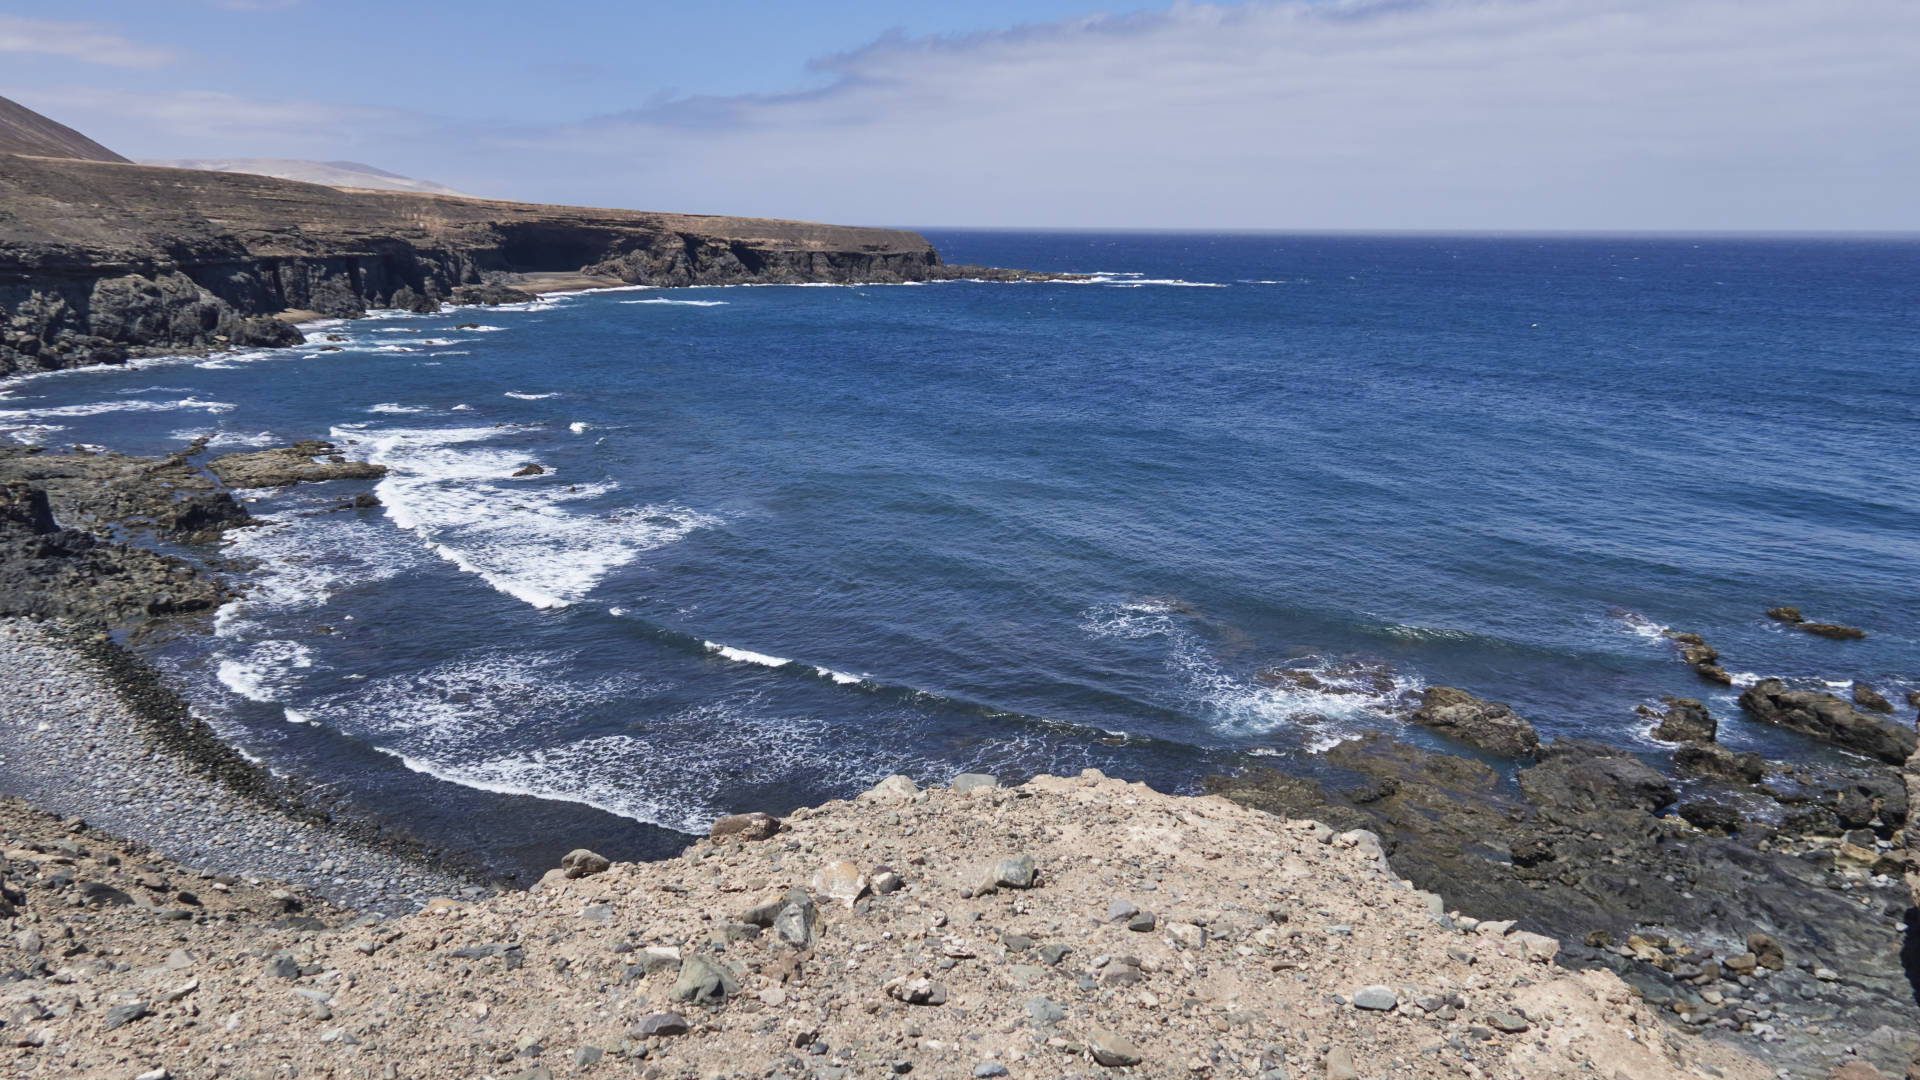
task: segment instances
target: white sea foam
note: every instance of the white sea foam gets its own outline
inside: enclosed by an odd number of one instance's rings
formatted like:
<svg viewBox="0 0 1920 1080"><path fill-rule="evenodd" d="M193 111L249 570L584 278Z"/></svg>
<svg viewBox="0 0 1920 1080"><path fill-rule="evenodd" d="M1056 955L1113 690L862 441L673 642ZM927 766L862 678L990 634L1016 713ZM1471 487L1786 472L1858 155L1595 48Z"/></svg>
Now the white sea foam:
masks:
<svg viewBox="0 0 1920 1080"><path fill-rule="evenodd" d="M227 532L223 554L230 559L255 561L244 597L222 605L215 617L215 637L240 641L283 624L286 614L323 608L340 591L388 580L421 563L421 555L409 538L380 523L350 514L295 518L288 524Z"/></svg>
<svg viewBox="0 0 1920 1080"><path fill-rule="evenodd" d="M723 301L680 300L661 298L652 298L648 299L623 301L619 303L630 305L665 305L707 307L720 306L727 306L729 302Z"/></svg>
<svg viewBox="0 0 1920 1080"><path fill-rule="evenodd" d="M457 404L452 407L451 411L473 411L473 405L463 403L461 404Z"/></svg>
<svg viewBox="0 0 1920 1080"><path fill-rule="evenodd" d="M703 643L709 651L730 660L774 668L783 667L793 662L789 659L723 645L710 641Z"/></svg>
<svg viewBox="0 0 1920 1080"><path fill-rule="evenodd" d="M559 396L558 392L538 393L528 393L512 391L504 392L504 396L515 399L530 401L544 400Z"/></svg>
<svg viewBox="0 0 1920 1080"><path fill-rule="evenodd" d="M1311 657L1291 661L1290 668L1306 672L1314 681L1276 678L1270 682L1238 678L1224 670L1194 627L1194 617L1165 601L1143 601L1094 609L1083 618L1082 629L1097 638L1133 641L1160 639L1166 643L1165 661L1176 679L1181 702L1222 734L1243 738L1286 729L1306 739L1311 749L1318 753L1388 718L1394 709L1425 684L1415 676L1389 675L1377 665L1347 663Z"/></svg>
<svg viewBox="0 0 1920 1080"><path fill-rule="evenodd" d="M289 693L298 680L298 671L312 666L310 650L296 642L269 639L255 643L241 655L218 660L217 675L221 683L233 692L251 701L262 703L275 703Z"/></svg>
<svg viewBox="0 0 1920 1080"><path fill-rule="evenodd" d="M839 685L856 685L866 681L866 677L759 652L733 647L710 641L703 641L703 645L709 653L737 662L772 668L782 668L791 665L813 673L817 677L827 679ZM623 613L621 609L613 609L614 615Z"/></svg>
<svg viewBox="0 0 1920 1080"><path fill-rule="evenodd" d="M45 445L53 435L68 430L62 425L28 424L7 429L9 435L14 441L26 445Z"/></svg>
<svg viewBox="0 0 1920 1080"><path fill-rule="evenodd" d="M377 333L420 333L420 329L407 327L376 327L370 332Z"/></svg>
<svg viewBox="0 0 1920 1080"><path fill-rule="evenodd" d="M417 351L416 349L411 347L398 345L385 345L371 348L368 351L380 353L413 353Z"/></svg>
<svg viewBox="0 0 1920 1080"><path fill-rule="evenodd" d="M415 414L425 412L425 408L405 406L395 403L379 403L369 407L364 411L377 414Z"/></svg>
<svg viewBox="0 0 1920 1080"><path fill-rule="evenodd" d="M634 561L644 552L677 541L694 530L717 524L717 519L684 507L655 505L597 514L572 509L615 489L612 483L561 485L513 484L510 474L526 461L526 453L485 446L492 440L524 429L483 427L376 431L336 429L369 443L368 459L391 469L375 490L393 522L425 542L435 554L502 592L538 608L559 608L581 600L611 571Z"/></svg>
<svg viewBox="0 0 1920 1080"><path fill-rule="evenodd" d="M239 432L199 430L188 428L171 432L169 438L186 442L205 437L210 447L262 447L271 446L281 441L273 432L265 431L249 434Z"/></svg>
<svg viewBox="0 0 1920 1080"><path fill-rule="evenodd" d="M1082 280L1067 280L1051 282L1055 284L1090 285L1133 288L1149 286L1223 288L1230 287L1224 283L1191 281L1174 278L1148 278L1137 272L1114 272L1094 271Z"/></svg>
<svg viewBox="0 0 1920 1080"><path fill-rule="evenodd" d="M48 406L0 411L0 425L9 422L26 423L52 417L84 417L119 412L148 412L202 410L212 413L230 412L238 407L232 403L203 400L190 396L186 398L170 401L118 400L61 406Z"/></svg>
<svg viewBox="0 0 1920 1080"><path fill-rule="evenodd" d="M580 434L585 433L589 429L591 425L583 421L576 421L569 424L569 430L576 434Z"/></svg>
<svg viewBox="0 0 1920 1080"><path fill-rule="evenodd" d="M464 326L456 328L466 332L478 332L483 333L500 332L506 330L506 327L487 325L483 324L479 325Z"/></svg>
<svg viewBox="0 0 1920 1080"><path fill-rule="evenodd" d="M1671 628L1632 612L1621 611L1616 614L1616 618L1621 626L1629 633L1637 637L1658 642L1670 641L1668 634Z"/></svg>

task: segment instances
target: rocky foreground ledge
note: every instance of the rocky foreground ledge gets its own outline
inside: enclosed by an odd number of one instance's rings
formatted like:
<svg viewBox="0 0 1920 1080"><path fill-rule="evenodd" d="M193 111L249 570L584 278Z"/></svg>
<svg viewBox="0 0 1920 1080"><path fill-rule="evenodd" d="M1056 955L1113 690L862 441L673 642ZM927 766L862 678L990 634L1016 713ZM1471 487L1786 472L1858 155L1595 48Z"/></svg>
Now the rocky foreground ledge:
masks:
<svg viewBox="0 0 1920 1080"><path fill-rule="evenodd" d="M791 814L726 821L677 860L617 865L578 851L534 890L471 902L438 899L408 917L353 916L272 887L187 872L75 823L0 804L11 934L0 947L0 1029L19 1073L111 1077L313 1076L434 1078L662 1077L1329 1077L1763 1077L1771 1071L1729 1048L1693 1040L1663 1024L1612 974L1558 969L1552 939L1446 916L1440 900L1395 877L1370 835L1278 818L1215 798L1171 797L1092 772L1004 789L983 777L924 792L900 776L857 798Z"/></svg>

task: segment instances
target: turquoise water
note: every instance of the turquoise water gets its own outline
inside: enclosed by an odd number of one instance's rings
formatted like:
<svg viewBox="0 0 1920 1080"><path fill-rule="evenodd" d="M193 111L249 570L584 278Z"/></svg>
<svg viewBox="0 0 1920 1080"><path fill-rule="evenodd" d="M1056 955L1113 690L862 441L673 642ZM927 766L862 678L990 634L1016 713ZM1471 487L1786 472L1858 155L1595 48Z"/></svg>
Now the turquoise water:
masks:
<svg viewBox="0 0 1920 1080"><path fill-rule="evenodd" d="M219 451L324 436L391 468L377 510L301 516L367 484L260 493L254 511L284 525L238 535L228 555L261 559L260 584L210 632L155 649L225 734L268 762L325 780L370 810L506 867L541 867L578 839L639 855L726 811L791 807L849 794L894 771L934 782L966 770L1020 776L1093 767L1176 791L1250 762L1314 770L1316 750L1365 729L1406 730L1395 714L1421 686L1452 683L1511 703L1543 731L1658 749L1632 708L1670 693L1703 697L1733 745L1793 756L1808 746L1738 719L1733 695L1697 681L1658 628L1702 632L1739 676L1874 682L1897 700L1920 683L1920 242L1906 240L1538 239L931 233L947 260L1100 273L1092 284L764 287L608 292L321 327L309 348L32 378L0 397L0 436L153 453L210 432ZM1761 613L1782 602L1870 631L1865 642L1835 643L1782 629ZM1319 689L1268 674L1313 671Z"/></svg>

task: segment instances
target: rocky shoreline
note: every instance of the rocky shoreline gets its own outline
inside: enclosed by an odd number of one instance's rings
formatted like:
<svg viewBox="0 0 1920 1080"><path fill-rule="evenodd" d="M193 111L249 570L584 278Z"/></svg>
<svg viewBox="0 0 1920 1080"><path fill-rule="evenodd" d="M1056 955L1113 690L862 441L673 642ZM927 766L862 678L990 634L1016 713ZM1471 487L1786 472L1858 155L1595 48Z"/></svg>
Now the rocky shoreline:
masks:
<svg viewBox="0 0 1920 1080"><path fill-rule="evenodd" d="M1447 686L1427 690L1406 717L1482 757L1432 752L1377 734L1338 745L1324 755L1348 786L1259 770L1208 780L1207 789L1248 808L1380 838L1398 876L1455 908L1436 925L1446 933L1520 933L1551 941L1556 966L1622 979L1646 1014L1726 1041L1732 1052L1790 1076L1822 1077L1841 1059L1900 1075L1920 1052L1920 1011L1904 965L1914 965L1911 871L1915 732L1873 688L1857 687L1852 701L1767 680L1747 689L1741 703L1754 719L1827 741L1856 756L1820 766L1765 761L1718 745L1718 721L1698 700L1672 699L1646 716L1655 738L1674 746L1664 770L1625 750L1573 739L1542 743L1531 724L1508 707ZM226 488L374 477L377 468L346 460L330 443L313 442L204 460L204 443L158 459L0 449L0 717L0 784L44 809L85 820L179 865L244 881L287 882L295 900L400 916L441 895L479 901L493 891L375 822L354 819L293 778L274 776L221 741L159 677L100 630L206 616L228 593L191 563L126 543L135 534L187 545L258 524ZM872 884L943 851L930 846L861 872ZM1715 666L1704 642L1680 640L1684 663ZM635 1057L632 1038L584 1047ZM1124 844L1100 858L1134 861L1140 852ZM1325 1046L1311 1055L1323 1071L1338 1062ZM1489 760L1517 765L1510 784Z"/></svg>
<svg viewBox="0 0 1920 1080"><path fill-rule="evenodd" d="M558 274L606 286L768 283L897 283L979 278L998 281L1045 280L1068 276L945 264L930 243L913 232L801 222L540 205L402 192L350 191L256 175L142 166L126 163L0 154L0 328L0 376L230 347L273 348L302 344L303 333L278 315L358 318L374 307L436 312L445 304L501 304L534 299L521 285Z"/></svg>
<svg viewBox="0 0 1920 1080"><path fill-rule="evenodd" d="M1207 780L1206 789L1245 805L1379 833L1399 873L1481 917L1505 919L1564 940L1560 964L1617 973L1672 1020L1741 1041L1796 1075L1818 1075L1840 1046L1895 1076L1920 1060L1920 1004L1916 1004L1915 819L1915 728L1821 691L1787 691L1779 680L1763 680L1741 696L1751 718L1820 738L1857 756L1827 764L1787 763L1732 752L1714 741L1718 722L1698 700L1670 698L1664 711L1647 710L1654 738L1674 745L1663 772L1632 751L1572 738L1541 744L1531 725L1508 707L1447 686L1431 689L1408 719L1516 768L1512 784L1486 759L1425 750L1380 733L1341 743L1323 755L1346 785L1261 769Z"/></svg>

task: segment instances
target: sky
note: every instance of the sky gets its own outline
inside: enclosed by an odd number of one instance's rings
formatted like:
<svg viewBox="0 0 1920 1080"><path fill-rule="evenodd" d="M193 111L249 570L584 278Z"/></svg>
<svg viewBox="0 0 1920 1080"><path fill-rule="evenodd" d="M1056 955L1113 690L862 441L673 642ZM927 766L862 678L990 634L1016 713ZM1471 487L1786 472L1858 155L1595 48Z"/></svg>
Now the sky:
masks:
<svg viewBox="0 0 1920 1080"><path fill-rule="evenodd" d="M486 196L548 202L925 227L1643 231L1920 229L1920 0L1251 0L1228 4L978 0L966 3L710 1L704 4L464 0L460 5L351 0L71 0L24 16L0 11L0 92L134 158L283 157L357 161Z"/></svg>

